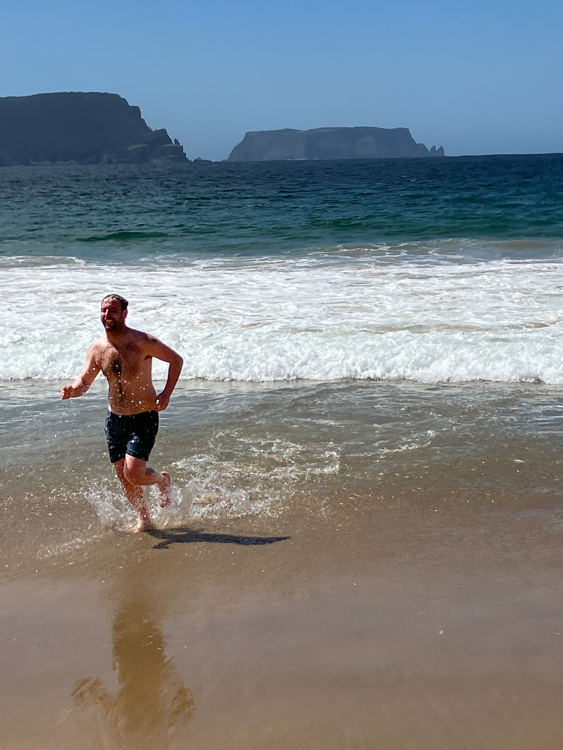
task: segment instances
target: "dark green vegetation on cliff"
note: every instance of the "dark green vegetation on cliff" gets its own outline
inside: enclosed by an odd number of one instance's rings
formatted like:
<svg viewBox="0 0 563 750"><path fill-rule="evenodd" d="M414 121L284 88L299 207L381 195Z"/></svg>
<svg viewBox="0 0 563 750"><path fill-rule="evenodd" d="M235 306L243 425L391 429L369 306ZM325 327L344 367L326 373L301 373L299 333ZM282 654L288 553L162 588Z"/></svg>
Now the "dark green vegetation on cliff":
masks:
<svg viewBox="0 0 563 750"><path fill-rule="evenodd" d="M416 143L407 128L343 127L341 128L322 128L310 130L298 130L290 129L266 131L248 132L241 143L234 148L229 157L230 161L317 160L359 159L444 156L443 147L436 149L434 145L429 151L424 144Z"/></svg>
<svg viewBox="0 0 563 750"><path fill-rule="evenodd" d="M34 163L72 162L89 164L104 163L142 163L166 161L183 162L187 161L183 148L177 141L173 143L165 129L151 130L142 117L139 107L129 105L125 99L116 94L100 93L65 92L40 94L23 97L0 97L0 166L27 165Z"/></svg>

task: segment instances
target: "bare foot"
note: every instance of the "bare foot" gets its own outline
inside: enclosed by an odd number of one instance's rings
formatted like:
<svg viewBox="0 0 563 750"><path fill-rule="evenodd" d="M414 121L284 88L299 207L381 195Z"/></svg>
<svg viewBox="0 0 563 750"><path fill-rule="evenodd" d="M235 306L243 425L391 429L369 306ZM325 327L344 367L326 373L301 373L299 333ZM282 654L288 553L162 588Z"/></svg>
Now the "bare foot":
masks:
<svg viewBox="0 0 563 750"><path fill-rule="evenodd" d="M160 500L160 507L168 507L171 505L172 495L171 488L172 490L171 479L169 473L165 472L160 472L166 481L159 486Z"/></svg>
<svg viewBox="0 0 563 750"><path fill-rule="evenodd" d="M136 525L128 529L127 533L133 534L138 533L151 531L154 527L150 519L141 519Z"/></svg>

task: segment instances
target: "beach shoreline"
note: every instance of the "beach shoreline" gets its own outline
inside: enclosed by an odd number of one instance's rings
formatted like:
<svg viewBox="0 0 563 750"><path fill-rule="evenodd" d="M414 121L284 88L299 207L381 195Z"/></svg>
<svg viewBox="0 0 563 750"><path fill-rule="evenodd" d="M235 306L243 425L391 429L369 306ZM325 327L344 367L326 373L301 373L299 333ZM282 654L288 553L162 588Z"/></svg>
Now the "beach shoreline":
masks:
<svg viewBox="0 0 563 750"><path fill-rule="evenodd" d="M213 166L212 170L119 166L1 169L0 283L5 303L0 328L0 644L0 714L3 750L267 748L417 750L560 750L563 626L560 541L563 530L563 367L560 355L563 155ZM78 376L90 343L100 335L99 301L112 291L130 300L130 325L160 337L184 357L184 371L161 421L150 463L171 474L176 492L172 508L160 508L157 491L145 493L158 530L151 534L127 535L136 518L110 465L104 433L106 385L100 378L83 398L60 401L58 389ZM167 376L164 364L156 362L155 381Z"/></svg>
<svg viewBox="0 0 563 750"><path fill-rule="evenodd" d="M557 748L563 728L558 709L563 658L560 555L558 549L563 517L552 508L537 509L535 514L511 511L476 495L471 503L453 502L437 513L426 502L416 508L408 498L395 498L371 510L335 512L315 521L299 512L278 520L247 519L191 525L133 539L109 532L96 544L58 556L39 572L3 581L1 631L5 646L1 711L5 748L70 747L177 747L211 748L224 741L231 747L341 747L344 741L356 747L519 748Z"/></svg>

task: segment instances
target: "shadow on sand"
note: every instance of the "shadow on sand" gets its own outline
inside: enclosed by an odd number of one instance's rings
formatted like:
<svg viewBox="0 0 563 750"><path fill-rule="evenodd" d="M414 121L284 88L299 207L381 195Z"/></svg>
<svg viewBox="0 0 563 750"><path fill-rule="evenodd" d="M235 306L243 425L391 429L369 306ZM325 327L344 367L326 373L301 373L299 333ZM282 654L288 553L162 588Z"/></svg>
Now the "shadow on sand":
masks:
<svg viewBox="0 0 563 750"><path fill-rule="evenodd" d="M230 535L232 534L208 533L200 529L178 528L173 529L159 530L155 530L148 532L152 537L162 540L152 548L155 549L167 549L171 544L180 543L204 543L235 544L245 546L258 546L271 544L289 539L290 536L263 537Z"/></svg>

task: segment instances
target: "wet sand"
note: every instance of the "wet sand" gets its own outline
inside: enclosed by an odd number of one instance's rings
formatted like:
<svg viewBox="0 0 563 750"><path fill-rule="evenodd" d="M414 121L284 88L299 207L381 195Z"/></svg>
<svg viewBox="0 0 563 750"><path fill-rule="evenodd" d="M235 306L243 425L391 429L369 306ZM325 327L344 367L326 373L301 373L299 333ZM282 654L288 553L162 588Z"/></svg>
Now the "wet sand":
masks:
<svg viewBox="0 0 563 750"><path fill-rule="evenodd" d="M563 688L563 582L560 543L563 519L553 498L529 498L525 509L515 509L505 495L450 493L447 498L413 491L354 504L341 489L325 499L324 512L314 517L295 508L279 518L248 518L192 524L136 537L107 532L91 544L45 560L36 570L3 577L0 628L3 668L0 674L2 745L4 750L87 748L323 748L532 750L560 750L563 724L560 708Z"/></svg>
<svg viewBox="0 0 563 750"><path fill-rule="evenodd" d="M0 713L2 750L149 749L358 748L400 750L559 750L563 733L563 592L561 482L563 398L559 390L531 385L430 386L344 383L246 386L196 384L178 388L153 454L156 468L169 469L183 499L173 515L159 517L160 532L132 537L123 532L129 518L102 439L106 397L102 387L70 405L56 400L57 388L52 384L9 384L0 389L4 420L0 432L0 597Z"/></svg>

